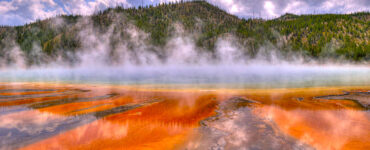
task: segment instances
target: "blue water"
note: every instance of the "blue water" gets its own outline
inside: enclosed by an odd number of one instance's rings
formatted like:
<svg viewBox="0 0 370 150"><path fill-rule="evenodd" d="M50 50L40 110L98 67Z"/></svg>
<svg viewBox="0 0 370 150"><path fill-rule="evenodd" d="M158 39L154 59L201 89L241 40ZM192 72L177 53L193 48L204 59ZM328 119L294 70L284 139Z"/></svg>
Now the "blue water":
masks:
<svg viewBox="0 0 370 150"><path fill-rule="evenodd" d="M139 85L144 84L186 85L200 87L206 86L217 87L264 88L304 87L323 86L370 86L370 67L366 66L319 66L297 65L229 65L207 66L174 66L168 65L166 66L131 66L109 67L95 67L63 68L59 67L51 68L16 69L0 70L0 82L56 82L79 83L108 84L120 84L125 85L130 84L135 84Z"/></svg>

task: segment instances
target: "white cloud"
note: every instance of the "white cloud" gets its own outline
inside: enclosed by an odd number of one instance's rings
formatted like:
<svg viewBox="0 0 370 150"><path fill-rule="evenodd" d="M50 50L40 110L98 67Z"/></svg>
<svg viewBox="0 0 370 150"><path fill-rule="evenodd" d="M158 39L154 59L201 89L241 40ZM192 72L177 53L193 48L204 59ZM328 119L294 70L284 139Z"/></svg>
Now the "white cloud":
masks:
<svg viewBox="0 0 370 150"><path fill-rule="evenodd" d="M321 13L349 13L361 11L370 11L370 1L368 0L313 0L207 0L211 3L216 5L230 13L238 16L248 18L253 17L257 17L268 18L277 17L286 13L304 14Z"/></svg>
<svg viewBox="0 0 370 150"><path fill-rule="evenodd" d="M114 7L120 5L125 7L129 7L131 5L125 0L97 0L93 1L75 0L63 0L59 1L60 3L56 0L14 0L10 1L0 1L0 24L17 25L23 24L29 22L35 21L37 19L43 19L55 16L59 14L74 14L89 15L93 13L97 10L101 10L110 7Z"/></svg>
<svg viewBox="0 0 370 150"><path fill-rule="evenodd" d="M210 2L222 7L223 8L227 10L225 11L227 11L234 14L237 13L239 13L243 11L243 5L240 5L238 1L236 0L210 0Z"/></svg>
<svg viewBox="0 0 370 150"><path fill-rule="evenodd" d="M279 16L286 13L304 14L313 13L349 13L361 11L370 11L370 0L206 0L209 2L223 9L232 14L246 18L255 17L270 18ZM98 10L102 10L110 7L114 7L120 5L125 7L138 6L142 4L140 0L95 0L91 1L81 0L13 0L9 1L0 1L0 24L15 25L23 24L27 22L31 22L37 19L43 19L60 14L75 14L90 15ZM143 0L143 4L154 4L181 1L179 0Z"/></svg>
<svg viewBox="0 0 370 150"><path fill-rule="evenodd" d="M11 6L11 2L3 1L1 1L0 4L0 12L1 14L5 13L9 11L13 11L17 9L18 8L12 5Z"/></svg>
<svg viewBox="0 0 370 150"><path fill-rule="evenodd" d="M266 12L267 10L267 12L269 16L270 17L274 17L278 15L275 13L275 5L270 1L265 1L264 4L264 8Z"/></svg>
<svg viewBox="0 0 370 150"><path fill-rule="evenodd" d="M96 11L105 9L109 7L122 6L127 7L132 6L125 0L99 0L91 1L87 2L82 0L64 0L63 3L66 10L71 14L76 14L89 15L95 12Z"/></svg>
<svg viewBox="0 0 370 150"><path fill-rule="evenodd" d="M59 7L58 6L53 0L14 0L8 2L6 1L0 2L0 16L3 20L0 20L0 24L6 24L11 20L18 20L23 22L21 23L34 21L37 19L42 19L54 16L60 14L64 13L63 9Z"/></svg>
<svg viewBox="0 0 370 150"><path fill-rule="evenodd" d="M308 6L305 2L299 1L293 1L287 5L282 11L282 12L286 12L298 14L302 12L302 10L308 10Z"/></svg>

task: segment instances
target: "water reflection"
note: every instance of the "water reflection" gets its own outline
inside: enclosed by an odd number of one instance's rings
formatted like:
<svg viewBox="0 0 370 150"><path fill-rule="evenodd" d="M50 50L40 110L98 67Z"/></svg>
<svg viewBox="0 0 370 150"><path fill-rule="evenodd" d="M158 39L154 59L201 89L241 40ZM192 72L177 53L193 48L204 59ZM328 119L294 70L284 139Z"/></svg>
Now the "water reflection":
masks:
<svg viewBox="0 0 370 150"><path fill-rule="evenodd" d="M235 149L245 148L256 149L269 149L273 148L290 149L367 149L370 145L370 115L368 110L369 94L370 87L335 87L283 89L211 89L181 88L173 89L163 88L159 89L154 86L117 86L69 84L33 83L8 84L3 82L0 87L0 149L100 149L104 148L117 149L204 149L214 148Z"/></svg>
<svg viewBox="0 0 370 150"><path fill-rule="evenodd" d="M369 112L366 111L350 110L343 109L339 110L306 110L302 109L292 110L285 110L278 107L268 106L261 108L259 114L274 121L282 132L286 133L293 137L318 149L368 149L370 146L370 123Z"/></svg>

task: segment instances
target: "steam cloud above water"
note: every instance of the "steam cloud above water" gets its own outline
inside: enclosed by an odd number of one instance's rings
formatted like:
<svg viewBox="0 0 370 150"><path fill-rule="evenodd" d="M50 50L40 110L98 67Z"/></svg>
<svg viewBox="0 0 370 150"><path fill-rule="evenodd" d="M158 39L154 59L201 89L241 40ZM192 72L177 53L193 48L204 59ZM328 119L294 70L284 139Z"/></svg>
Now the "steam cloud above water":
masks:
<svg viewBox="0 0 370 150"><path fill-rule="evenodd" d="M218 86L233 85L239 87L280 87L303 86L346 85L368 85L370 81L370 69L366 64L362 66L356 66L338 61L334 64L330 62L318 62L308 59L297 53L281 54L278 47L273 46L267 42L263 47L259 48L258 54L254 57L248 55L249 51L233 35L224 35L217 40L214 51L208 51L197 47L194 40L199 35L187 34L180 23L173 24L174 31L172 36L164 47L158 47L147 43L149 35L128 22L114 24L106 31L102 32L93 27L90 18L82 17L77 24L77 28L83 29L78 34L82 47L72 54L69 50L62 50L56 60L43 53L40 46L35 42L31 54L32 62L36 62L37 66L27 66L27 57L13 41L6 54L13 62L9 64L0 60L0 81L43 81L84 82L124 84L198 84L214 84ZM53 26L57 29L65 25L62 18L53 19ZM123 38L116 29L122 29L128 38ZM114 17L125 20L125 18L116 14L110 14Z"/></svg>
<svg viewBox="0 0 370 150"><path fill-rule="evenodd" d="M252 87L265 88L288 87L326 86L347 85L368 85L370 81L369 77L370 69L366 67L349 67L328 66L324 67L320 66L288 65L268 65L254 64L256 65L238 66L181 66L177 65L169 66L144 66L138 67L134 66L120 67L107 67L85 68L57 68L3 71L0 76L3 81L49 81L53 82L57 81L84 83L128 84L194 84L200 87L203 85L207 87Z"/></svg>

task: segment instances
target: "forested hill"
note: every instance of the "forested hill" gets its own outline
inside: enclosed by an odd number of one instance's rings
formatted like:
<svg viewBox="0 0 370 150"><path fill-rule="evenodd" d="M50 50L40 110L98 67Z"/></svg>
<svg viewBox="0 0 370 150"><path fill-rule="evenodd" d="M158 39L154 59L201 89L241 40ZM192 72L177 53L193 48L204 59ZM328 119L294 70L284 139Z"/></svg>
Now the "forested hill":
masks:
<svg viewBox="0 0 370 150"><path fill-rule="evenodd" d="M51 61L57 57L62 58L67 61L75 61L76 54L84 45L84 36L92 34L109 39L107 50L112 51L113 58L115 49L120 49L120 43L125 43L127 49L134 51L139 48L157 53L159 57L165 57L165 53L161 51L168 43L170 39L179 36L191 36L198 50L213 52L218 39L223 37L232 36L234 40L249 57L255 57L261 47L269 46L278 50L284 55L288 55L295 51L305 57L321 60L326 59L345 59L353 61L370 61L370 48L369 44L370 32L369 28L370 22L370 12L365 12L345 15L341 14L303 15L286 14L273 20L253 19L242 19L232 15L204 1L193 1L195 2L174 3L126 9L119 7L108 9L90 16L63 15L20 26L13 27L5 26L0 28L0 63L10 63L15 60L11 51L17 46L24 55L28 65L38 64ZM134 40L132 30L138 30L144 36L139 38L141 42ZM34 57L48 57L40 58L35 61ZM34 55L40 52L44 55ZM148 45L143 48L142 44ZM184 31L179 32L179 28Z"/></svg>

